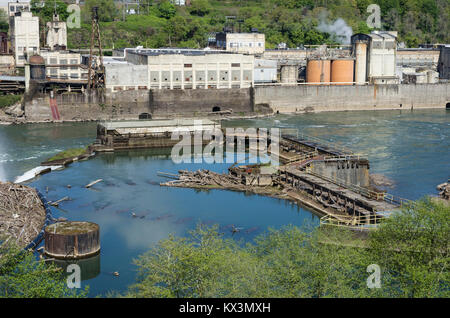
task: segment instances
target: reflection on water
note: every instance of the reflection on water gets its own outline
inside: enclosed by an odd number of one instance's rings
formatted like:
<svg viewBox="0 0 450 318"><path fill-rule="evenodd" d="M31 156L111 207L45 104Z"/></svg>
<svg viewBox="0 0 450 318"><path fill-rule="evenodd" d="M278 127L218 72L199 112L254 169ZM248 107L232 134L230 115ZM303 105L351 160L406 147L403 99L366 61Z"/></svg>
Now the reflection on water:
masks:
<svg viewBox="0 0 450 318"><path fill-rule="evenodd" d="M66 274L67 270L67 267L72 264L76 264L80 267L81 281L89 280L97 277L100 273L100 258L101 260L99 253L97 255L89 258L74 260L60 260L54 259L50 261L52 263L63 269Z"/></svg>
<svg viewBox="0 0 450 318"><path fill-rule="evenodd" d="M90 285L90 295L105 294L110 290L122 291L135 280L135 269L131 260L170 234L184 235L199 223L219 225L221 232L230 237L233 225L244 229L232 237L245 242L250 241L269 227L277 228L289 224L301 225L305 223L318 225L318 218L307 210L287 201L243 193L218 190L204 191L189 189L159 187L159 183L167 180L157 175L158 171L174 173L181 169L195 170L205 168L219 172L226 171L228 164L174 164L170 159L170 150L138 150L99 155L91 160L73 163L68 169L47 174L28 183L37 188L52 201L68 196L73 200L61 202L60 209L52 208L56 217L95 222L100 225L101 245L101 256L100 273L95 277L82 282ZM427 110L423 111L391 111L324 113L291 116L283 115L262 119L223 121L224 126L243 127L256 126L297 128L306 134L339 142L351 149L368 154L371 172L384 174L396 183L390 191L403 197L414 199L430 193L435 193L435 186L448 178L450 169L450 112L443 110ZM96 131L94 123L78 124L50 124L0 127L0 177L10 180L37 166L48 157L65 148L85 146L94 140ZM104 180L89 189L83 188L87 183L100 178ZM119 278L112 275L115 271L120 273Z"/></svg>

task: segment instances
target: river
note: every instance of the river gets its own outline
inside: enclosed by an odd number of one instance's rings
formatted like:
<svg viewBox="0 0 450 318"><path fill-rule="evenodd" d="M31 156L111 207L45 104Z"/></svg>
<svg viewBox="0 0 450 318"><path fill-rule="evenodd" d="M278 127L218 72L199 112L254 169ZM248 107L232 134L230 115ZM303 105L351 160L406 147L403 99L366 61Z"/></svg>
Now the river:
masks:
<svg viewBox="0 0 450 318"><path fill-rule="evenodd" d="M74 163L66 169L47 174L25 183L37 188L52 201L68 195L72 200L63 202L59 209L53 208L55 217L64 217L70 220L85 220L99 223L101 230L100 272L96 277L82 282L90 286L90 296L106 295L108 291L123 291L134 282L136 268L131 264L134 258L170 234L185 235L199 223L220 225L220 231L231 237L231 225L243 228L232 237L247 242L270 228L279 228L287 224L317 226L319 221L317 216L305 209L284 200L221 190L201 191L186 189L160 187L158 183L166 179L157 176L158 171L175 173L180 169L193 169L205 168L217 171L225 171L229 164L174 164L170 158L170 151L154 150L140 150L101 154L90 160ZM272 127L295 128L306 134L338 142L351 149L369 155L371 173L383 174L395 182L389 192L410 199L418 199L427 194L436 194L435 186L450 177L450 111L442 110L397 111L377 111L322 113L295 115L279 115L268 118L237 120L224 120L221 125L233 127ZM0 180L14 180L57 152L69 148L86 146L95 139L96 123L63 123L8 126L0 126ZM102 177L102 182L89 189L84 188L85 184ZM111 275L117 270L121 276Z"/></svg>

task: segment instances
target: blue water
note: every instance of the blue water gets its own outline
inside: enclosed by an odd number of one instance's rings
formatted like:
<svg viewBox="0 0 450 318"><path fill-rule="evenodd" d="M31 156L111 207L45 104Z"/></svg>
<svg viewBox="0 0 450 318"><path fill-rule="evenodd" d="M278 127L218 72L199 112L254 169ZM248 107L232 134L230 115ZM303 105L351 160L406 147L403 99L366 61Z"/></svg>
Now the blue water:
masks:
<svg viewBox="0 0 450 318"><path fill-rule="evenodd" d="M68 195L72 200L61 203L60 210L53 208L56 218L61 216L73 220L85 220L99 223L101 230L101 269L98 277L82 282L90 286L90 295L106 294L110 290L123 291L134 281L135 269L131 260L172 233L178 235L185 235L199 223L220 225L220 231L231 237L231 225L244 228L232 237L244 242L249 241L269 227L277 228L289 224L318 224L318 218L311 212L287 201L249 194L219 190L201 191L187 189L159 187L159 182L168 180L157 175L158 171L175 173L181 169L194 170L204 168L220 172L226 170L229 164L173 164L167 152L159 150L141 150L108 154L101 154L88 161L74 163L67 169L44 175L28 183L37 188L52 201ZM291 116L283 115L263 119L223 121L224 126L247 127L252 126L297 128L306 134L339 142L355 151L369 154L371 173L380 173L392 179L396 184L389 191L397 195L414 200L428 194L436 194L435 185L446 181L450 174L450 112L443 110L427 110L423 111L391 111L322 113ZM13 180L60 150L87 145L95 138L95 123L79 123L75 124L47 124L16 126L0 126L0 180ZM89 189L84 188L85 184L102 177L102 182ZM111 274L116 271L121 274L118 278Z"/></svg>

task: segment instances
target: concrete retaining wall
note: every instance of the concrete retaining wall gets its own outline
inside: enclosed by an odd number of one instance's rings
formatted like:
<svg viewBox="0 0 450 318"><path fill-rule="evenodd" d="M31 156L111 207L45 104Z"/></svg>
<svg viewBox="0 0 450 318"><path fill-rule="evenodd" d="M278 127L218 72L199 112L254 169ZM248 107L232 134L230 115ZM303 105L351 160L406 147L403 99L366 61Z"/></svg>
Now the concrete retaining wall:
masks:
<svg viewBox="0 0 450 318"><path fill-rule="evenodd" d="M239 89L206 89L184 90L152 90L150 105L153 114L157 115L169 114L174 113L188 115L199 115L211 112L215 110L224 111L231 110L235 116L240 113L248 114L253 111L253 96L252 88L245 88Z"/></svg>
<svg viewBox="0 0 450 318"><path fill-rule="evenodd" d="M231 110L234 116L254 114L267 112L269 106L274 112L287 113L317 111L330 111L429 108L445 108L450 101L450 84L375 85L361 86L308 86L304 85L292 86L259 86L255 88L175 90L155 90L137 89L114 92L108 92L103 96L95 94L66 93L55 96L61 120L95 120L118 119L137 119L140 113L151 113L153 117L194 116L206 116L215 110L226 111ZM49 121L53 120L50 104L49 96L37 94L31 99L27 96L25 103L25 114L27 119L31 121Z"/></svg>
<svg viewBox="0 0 450 318"><path fill-rule="evenodd" d="M446 103L450 102L450 84L426 84L406 85L401 85L333 86L328 85L320 86L304 85L292 86L259 86L255 88L255 104L268 104L275 112L288 113L310 111L329 111L362 110L414 108L446 108Z"/></svg>
<svg viewBox="0 0 450 318"><path fill-rule="evenodd" d="M311 164L311 167L314 172L320 175L322 175L331 179L335 179L343 181L348 184L357 185L363 187L369 187L369 164L367 160L360 161L356 160L343 160L341 161L334 161L330 162L320 161L316 161Z"/></svg>

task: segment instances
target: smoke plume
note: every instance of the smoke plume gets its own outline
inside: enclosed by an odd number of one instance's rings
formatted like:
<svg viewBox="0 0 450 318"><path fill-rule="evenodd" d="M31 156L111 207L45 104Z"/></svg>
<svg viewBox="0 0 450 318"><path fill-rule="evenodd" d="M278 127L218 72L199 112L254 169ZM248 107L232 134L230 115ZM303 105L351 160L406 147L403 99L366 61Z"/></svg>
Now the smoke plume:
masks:
<svg viewBox="0 0 450 318"><path fill-rule="evenodd" d="M327 22L325 18L320 19L320 23L317 29L318 31L328 33L331 35L332 39L341 44L348 44L350 43L353 32L352 28L346 24L346 22L341 18L337 19L332 23Z"/></svg>

